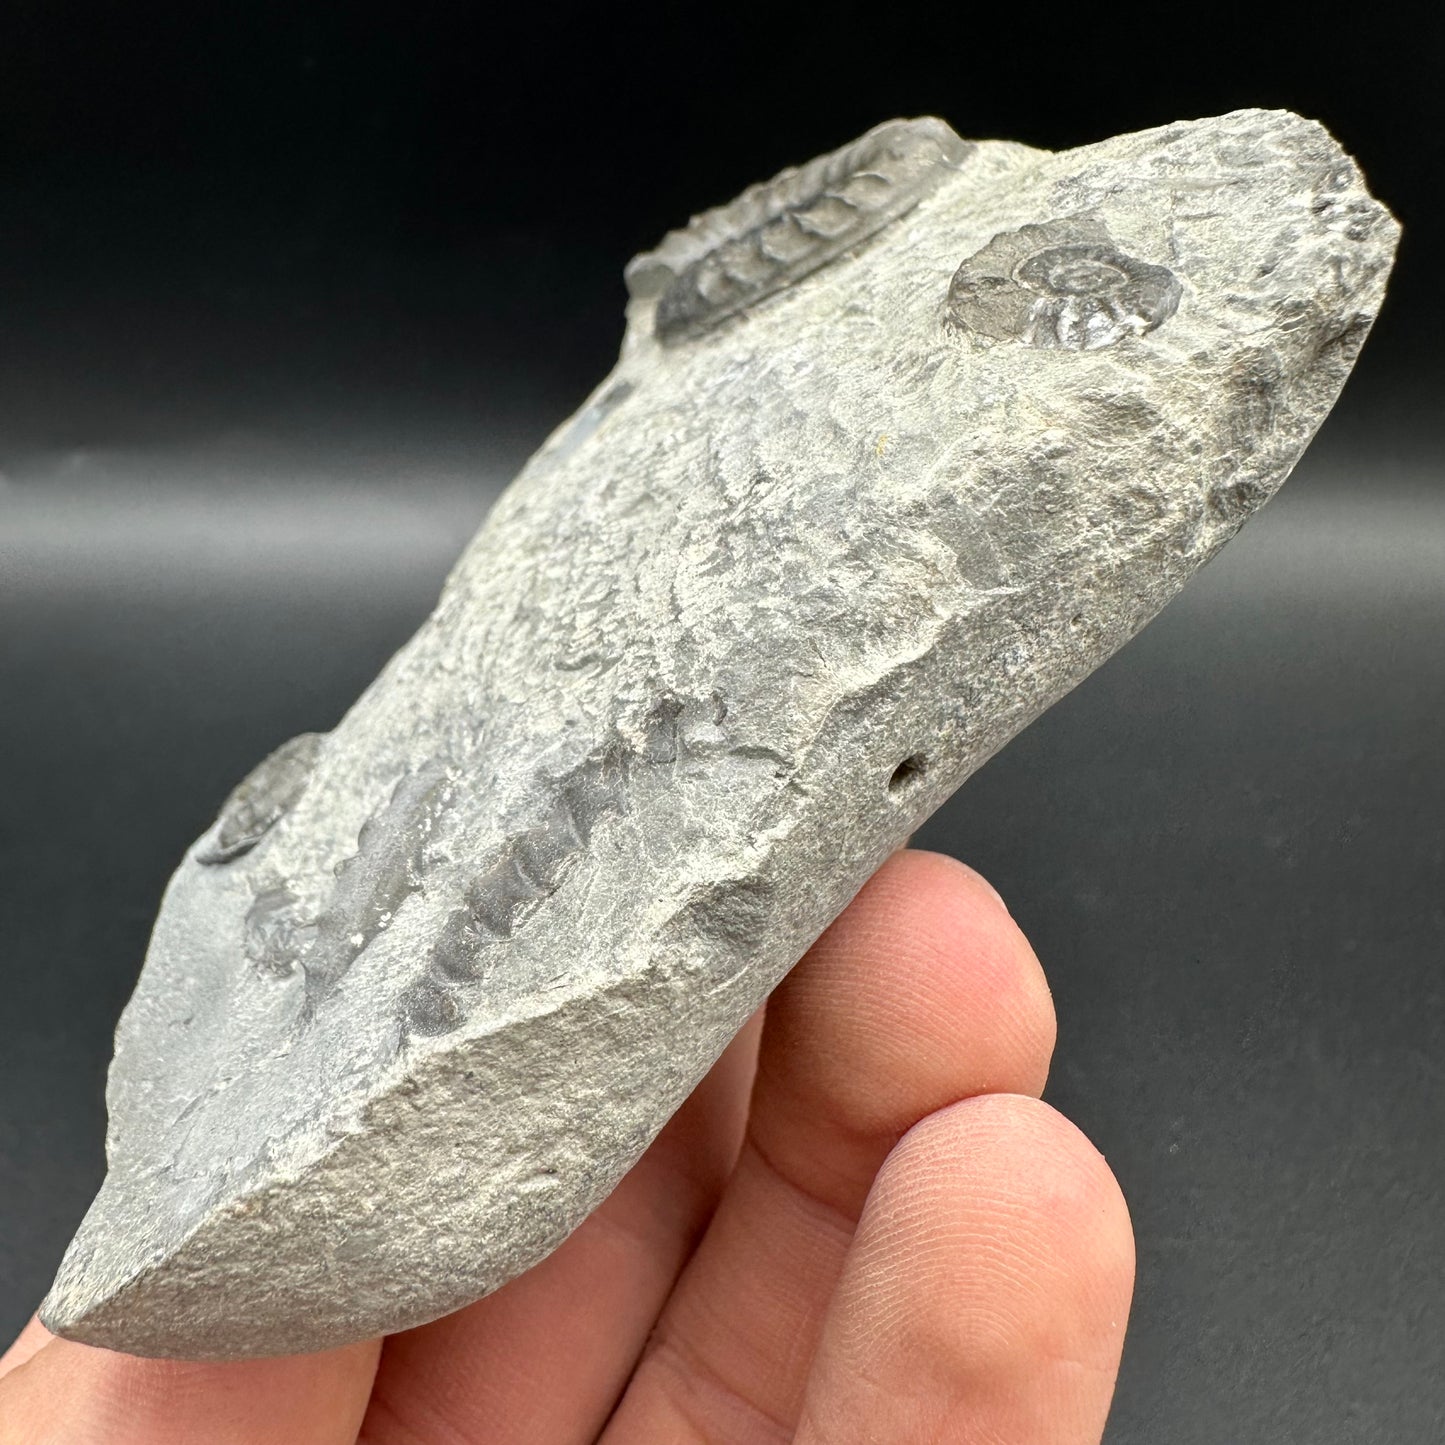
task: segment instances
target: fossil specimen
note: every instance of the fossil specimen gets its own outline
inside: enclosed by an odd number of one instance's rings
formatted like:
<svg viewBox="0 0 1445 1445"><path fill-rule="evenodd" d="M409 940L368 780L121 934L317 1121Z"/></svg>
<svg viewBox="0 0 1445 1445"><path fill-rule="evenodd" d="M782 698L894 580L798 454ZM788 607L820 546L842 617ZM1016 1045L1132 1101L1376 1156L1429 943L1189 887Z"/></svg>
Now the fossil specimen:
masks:
<svg viewBox="0 0 1445 1445"><path fill-rule="evenodd" d="M635 259L626 272L630 292L635 299L658 295L653 327L660 341L673 342L702 332L817 269L896 219L936 185L974 149L938 120L927 118L882 124L850 145L746 190L736 201L696 219L686 230L671 233L657 250Z"/></svg>
<svg viewBox="0 0 1445 1445"><path fill-rule="evenodd" d="M1164 266L1145 263L1119 252L1105 226L1095 218L1081 215L1003 233L960 265L949 287L948 312L953 324L996 339L1016 339L1028 345L1075 350L1094 350L1155 329L1175 313L1181 294L1180 281Z"/></svg>
<svg viewBox="0 0 1445 1445"><path fill-rule="evenodd" d="M63 1262L42 1316L60 1334L141 1353L213 1358L312 1349L423 1322L485 1294L549 1252L616 1183L758 1003L885 857L982 762L1137 631L1283 480L1341 387L1381 300L1397 229L1326 132L1287 113L1244 111L1053 155L1010 143L964 143L937 120L893 122L696 220L629 267L628 327L616 369L528 463L458 564L433 615L330 734L287 743L239 787L170 882L138 987L119 1027L110 1091L109 1177Z"/></svg>

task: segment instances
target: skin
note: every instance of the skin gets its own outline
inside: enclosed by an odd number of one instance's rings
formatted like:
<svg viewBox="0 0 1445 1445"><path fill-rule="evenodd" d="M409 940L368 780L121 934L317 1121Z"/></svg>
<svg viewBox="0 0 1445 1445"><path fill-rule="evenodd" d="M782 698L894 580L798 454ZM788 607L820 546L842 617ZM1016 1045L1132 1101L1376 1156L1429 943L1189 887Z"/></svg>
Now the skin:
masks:
<svg viewBox="0 0 1445 1445"><path fill-rule="evenodd" d="M1040 1100L1056 1035L1051 999L1039 962L992 888L968 868L941 855L910 851L894 855L786 980L614 1194L553 1256L491 1297L419 1330L323 1354L221 1365L137 1359L53 1338L33 1321L0 1361L0 1445L518 1445L772 1445L915 1445L1098 1445L1115 1384L1133 1281L1133 1241L1125 1202L1102 1157L1076 1128Z"/></svg>

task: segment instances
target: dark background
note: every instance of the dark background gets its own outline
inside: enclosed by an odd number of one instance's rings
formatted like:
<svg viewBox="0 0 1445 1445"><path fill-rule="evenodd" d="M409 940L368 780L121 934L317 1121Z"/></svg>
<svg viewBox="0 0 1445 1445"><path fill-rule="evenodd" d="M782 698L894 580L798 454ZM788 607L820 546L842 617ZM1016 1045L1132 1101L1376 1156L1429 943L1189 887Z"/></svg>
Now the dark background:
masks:
<svg viewBox="0 0 1445 1445"><path fill-rule="evenodd" d="M621 331L622 263L690 213L896 114L939 113L964 134L1059 147L1246 105L1288 106L1330 124L1407 226L1393 293L1345 397L1287 490L1148 632L995 760L936 818L922 841L963 855L999 884L1051 972L1062 1031L1050 1097L1098 1141L1123 1181L1139 1231L1139 1290L1110 1437L1116 1445L1437 1441L1445 1437L1445 501L1439 453L1443 20L1435 6L1142 6L877 6L871 15L756 7L475 7L291 4L114 6L11 0L0 32L0 1334L23 1323L99 1180L108 1035L133 981L164 879L232 783L281 738L329 726L418 622L500 484L610 366Z"/></svg>

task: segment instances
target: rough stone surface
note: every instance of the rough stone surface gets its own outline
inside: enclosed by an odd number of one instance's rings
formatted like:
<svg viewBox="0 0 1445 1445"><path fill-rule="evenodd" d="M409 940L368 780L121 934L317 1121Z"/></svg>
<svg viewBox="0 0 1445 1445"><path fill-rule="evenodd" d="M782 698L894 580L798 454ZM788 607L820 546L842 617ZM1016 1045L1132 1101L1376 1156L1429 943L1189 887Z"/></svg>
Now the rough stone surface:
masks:
<svg viewBox="0 0 1445 1445"><path fill-rule="evenodd" d="M964 143L938 121L894 122L697 220L629 268L628 328L617 368L527 464L456 567L435 612L330 735L286 744L240 787L170 882L139 985L119 1027L110 1085L109 1174L41 1313L64 1336L144 1354L223 1358L314 1349L424 1322L482 1296L544 1256L609 1192L756 1006L882 860L985 759L1134 634L1279 485L1332 404L1379 305L1398 229L1324 130L1288 114L1247 111L1052 154L1009 143Z"/></svg>

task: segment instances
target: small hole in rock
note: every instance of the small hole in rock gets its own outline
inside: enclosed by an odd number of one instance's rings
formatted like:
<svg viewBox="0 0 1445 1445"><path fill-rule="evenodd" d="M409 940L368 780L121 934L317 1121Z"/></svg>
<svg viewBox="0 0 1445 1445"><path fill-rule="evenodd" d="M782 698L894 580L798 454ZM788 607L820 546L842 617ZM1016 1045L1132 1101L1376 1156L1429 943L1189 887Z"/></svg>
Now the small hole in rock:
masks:
<svg viewBox="0 0 1445 1445"><path fill-rule="evenodd" d="M913 754L903 760L894 770L888 785L890 794L897 795L907 791L920 780L926 771L926 758L921 754Z"/></svg>

